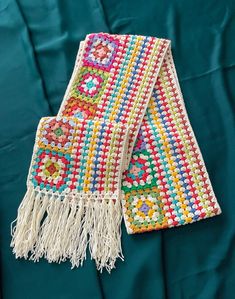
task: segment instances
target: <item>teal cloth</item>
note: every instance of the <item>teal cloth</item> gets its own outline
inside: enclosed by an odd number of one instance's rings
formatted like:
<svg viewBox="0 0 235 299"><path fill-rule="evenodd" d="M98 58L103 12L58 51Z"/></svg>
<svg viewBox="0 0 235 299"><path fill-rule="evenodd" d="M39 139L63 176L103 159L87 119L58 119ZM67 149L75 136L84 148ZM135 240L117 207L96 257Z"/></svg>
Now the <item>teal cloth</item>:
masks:
<svg viewBox="0 0 235 299"><path fill-rule="evenodd" d="M232 299L235 292L235 144L235 90L234 86L235 70L235 1L199 0L170 0L166 1L144 0L56 0L1 0L0 5L0 86L1 103L0 116L0 192L1 292L4 299L100 299ZM32 152L37 124L42 116L56 115L70 77L79 43L89 32L102 32L151 35L172 40L173 53L188 113L207 166L208 171L223 214L217 217L182 227L138 235L127 235L124 226L122 237L125 262L118 261L116 270L110 274L97 272L94 263L88 259L82 268L71 270L69 263L59 264L49 264L43 260L38 263L15 259L9 246L10 240L10 223L16 216L16 211L26 189L25 183Z"/></svg>

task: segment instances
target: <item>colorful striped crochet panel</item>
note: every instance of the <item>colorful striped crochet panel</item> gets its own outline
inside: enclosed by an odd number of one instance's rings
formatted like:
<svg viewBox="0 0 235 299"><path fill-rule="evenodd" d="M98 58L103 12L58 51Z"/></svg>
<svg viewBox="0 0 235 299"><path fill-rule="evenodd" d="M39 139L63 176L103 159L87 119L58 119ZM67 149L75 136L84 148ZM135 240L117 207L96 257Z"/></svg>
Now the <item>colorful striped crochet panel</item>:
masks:
<svg viewBox="0 0 235 299"><path fill-rule="evenodd" d="M73 75L60 111L61 115L107 120L113 122L121 122L130 128L129 150L127 159L130 163L123 177L122 189L124 193L123 204L124 217L128 232L133 233L176 226L194 222L220 213L220 208L214 195L202 157L186 113L182 95L180 90L168 40L139 36L120 36L104 34L91 34L87 38L83 47L83 53L78 57Z"/></svg>
<svg viewBox="0 0 235 299"><path fill-rule="evenodd" d="M53 193L61 193L69 195L71 198L75 195L82 192L86 194L92 193L97 194L98 199L104 196L120 198L121 176L123 169L123 158L126 148L127 131L125 126L121 123L112 123L89 119L81 119L73 117L58 117L42 118L38 127L37 135L29 180L38 190L46 190Z"/></svg>

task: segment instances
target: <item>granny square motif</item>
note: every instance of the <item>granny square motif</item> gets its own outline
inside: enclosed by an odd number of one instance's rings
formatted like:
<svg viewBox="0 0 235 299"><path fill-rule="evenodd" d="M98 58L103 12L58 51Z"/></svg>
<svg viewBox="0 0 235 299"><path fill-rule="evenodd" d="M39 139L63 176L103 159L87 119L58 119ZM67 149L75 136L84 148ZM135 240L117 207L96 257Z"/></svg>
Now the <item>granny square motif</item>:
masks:
<svg viewBox="0 0 235 299"><path fill-rule="evenodd" d="M70 93L70 96L76 98L81 99L86 102L90 102L95 104L99 102L99 98L102 96L102 92L106 83L109 74L103 71L97 70L95 70L90 67L82 67L78 75L75 79Z"/></svg>
<svg viewBox="0 0 235 299"><path fill-rule="evenodd" d="M84 59L83 61L84 65L85 65L109 71L116 55L118 48L119 44L118 39L115 39L111 37L108 37L104 34L100 34L99 36L95 34L94 35L90 35L90 37L87 43L87 50L84 54Z"/></svg>

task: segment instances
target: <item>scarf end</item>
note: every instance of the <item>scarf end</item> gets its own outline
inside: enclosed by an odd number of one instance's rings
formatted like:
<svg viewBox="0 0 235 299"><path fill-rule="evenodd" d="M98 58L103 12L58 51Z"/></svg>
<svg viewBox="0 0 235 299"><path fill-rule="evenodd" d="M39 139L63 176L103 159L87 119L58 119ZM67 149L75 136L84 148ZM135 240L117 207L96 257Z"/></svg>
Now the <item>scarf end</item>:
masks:
<svg viewBox="0 0 235 299"><path fill-rule="evenodd" d="M75 195L66 194L62 195L48 193L40 190L36 190L30 187L27 191L25 196L19 207L17 218L12 224L12 237L11 246L16 258L23 258L32 260L36 262L43 257L47 259L49 263L54 262L59 263L70 259L73 268L81 266L86 258L86 254L88 247L90 252L91 258L95 260L97 268L101 273L104 267L109 273L115 266L115 262L117 258L123 259L121 244L121 223L122 217L120 200L116 194L109 194L79 193Z"/></svg>

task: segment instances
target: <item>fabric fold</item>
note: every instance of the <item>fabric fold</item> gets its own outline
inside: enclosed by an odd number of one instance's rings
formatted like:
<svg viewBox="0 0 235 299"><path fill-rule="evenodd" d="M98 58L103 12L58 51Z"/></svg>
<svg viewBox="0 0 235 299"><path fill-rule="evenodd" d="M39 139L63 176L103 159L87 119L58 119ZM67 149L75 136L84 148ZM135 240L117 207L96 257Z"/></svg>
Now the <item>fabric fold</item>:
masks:
<svg viewBox="0 0 235 299"><path fill-rule="evenodd" d="M220 214L221 210L216 199L195 137L189 121L180 89L170 48L170 41L158 38L132 35L112 35L104 33L88 34L80 46L73 73L57 117L43 117L38 127L32 160L27 181L27 192L19 208L15 226L12 231L12 240L11 245L16 256L27 258L37 261L44 256L49 262L60 262L69 259L73 267L82 265L88 248L100 272L104 267L109 271L115 267L115 262L118 257L122 259L120 222L124 216L127 233L137 233L182 225Z"/></svg>

